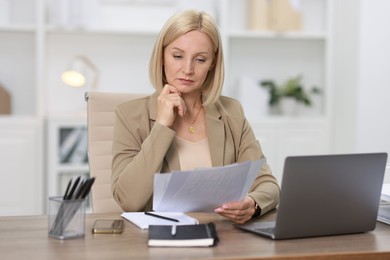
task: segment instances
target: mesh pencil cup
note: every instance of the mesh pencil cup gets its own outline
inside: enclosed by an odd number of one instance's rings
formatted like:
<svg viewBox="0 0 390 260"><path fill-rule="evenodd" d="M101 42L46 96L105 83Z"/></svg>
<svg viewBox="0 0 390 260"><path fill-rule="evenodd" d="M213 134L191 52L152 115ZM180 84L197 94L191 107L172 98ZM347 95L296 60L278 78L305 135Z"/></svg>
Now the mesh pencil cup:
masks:
<svg viewBox="0 0 390 260"><path fill-rule="evenodd" d="M49 205L48 228L48 236L54 238L63 240L67 239L83 237L85 236L85 224L86 200L84 199L63 200L63 196L56 196L54 197L49 197Z"/></svg>

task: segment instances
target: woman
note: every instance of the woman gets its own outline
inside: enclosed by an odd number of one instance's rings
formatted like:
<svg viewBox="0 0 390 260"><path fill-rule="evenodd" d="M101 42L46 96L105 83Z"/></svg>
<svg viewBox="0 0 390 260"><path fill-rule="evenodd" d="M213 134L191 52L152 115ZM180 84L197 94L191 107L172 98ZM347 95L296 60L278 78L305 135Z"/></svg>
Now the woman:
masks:
<svg viewBox="0 0 390 260"><path fill-rule="evenodd" d="M155 173L171 172L177 170L188 170L200 167L220 166L250 160L254 161L264 157L252 130L244 116L243 109L237 100L220 96L224 75L222 46L218 28L211 16L203 12L189 10L178 13L169 19L162 29L157 39L152 55L149 68L150 81L157 91L150 96L122 104L117 108L114 132L112 171L112 189L114 197L124 211L144 211L152 209L153 185L153 177ZM215 209L216 213L226 217L237 223L242 223L259 216L276 207L279 199L279 187L266 162L246 198L237 202L228 202Z"/></svg>

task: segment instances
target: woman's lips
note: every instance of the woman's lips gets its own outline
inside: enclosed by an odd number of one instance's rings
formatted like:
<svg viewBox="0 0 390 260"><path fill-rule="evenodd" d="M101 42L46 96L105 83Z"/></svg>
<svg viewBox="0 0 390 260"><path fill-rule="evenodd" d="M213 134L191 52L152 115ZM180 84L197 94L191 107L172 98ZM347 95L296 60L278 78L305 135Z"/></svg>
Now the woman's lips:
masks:
<svg viewBox="0 0 390 260"><path fill-rule="evenodd" d="M180 78L179 81L183 84L187 85L192 83L193 81L192 80Z"/></svg>

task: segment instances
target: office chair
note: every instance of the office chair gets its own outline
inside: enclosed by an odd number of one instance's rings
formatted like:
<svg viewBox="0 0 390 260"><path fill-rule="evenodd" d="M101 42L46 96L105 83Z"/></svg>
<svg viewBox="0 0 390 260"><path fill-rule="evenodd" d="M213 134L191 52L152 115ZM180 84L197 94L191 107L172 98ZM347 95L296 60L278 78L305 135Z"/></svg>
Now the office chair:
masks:
<svg viewBox="0 0 390 260"><path fill-rule="evenodd" d="M122 212L123 211L116 202L113 197L111 191L111 172L112 150L113 128L115 117L115 110L118 104L123 103L129 100L146 96L146 94L116 93L97 92L86 92L85 99L87 103L88 154L90 176L96 178L92 189L92 212L97 213Z"/></svg>

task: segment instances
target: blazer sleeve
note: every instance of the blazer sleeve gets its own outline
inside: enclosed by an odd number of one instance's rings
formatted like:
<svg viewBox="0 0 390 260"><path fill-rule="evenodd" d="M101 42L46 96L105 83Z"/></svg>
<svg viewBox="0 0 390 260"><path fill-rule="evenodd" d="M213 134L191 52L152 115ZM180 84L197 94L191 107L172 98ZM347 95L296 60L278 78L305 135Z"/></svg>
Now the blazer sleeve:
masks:
<svg viewBox="0 0 390 260"><path fill-rule="evenodd" d="M261 215L263 215L277 206L279 202L280 188L275 177L272 173L271 169L266 160L247 195L252 197L261 208ZM236 148L238 145L237 154L237 161L242 162L250 160L252 161L265 158L261 146L244 114L242 106L238 103L238 108L234 109L235 118L235 122L241 124L236 128L241 130L236 133ZM241 135L237 133L241 131Z"/></svg>
<svg viewBox="0 0 390 260"><path fill-rule="evenodd" d="M153 192L153 175L161 171L165 155L170 146L175 135L174 131L157 123L151 122L149 115L148 108L144 101L137 100L118 106L114 125L113 144L112 149L113 153L112 164L112 173L111 180L113 197L124 211L141 211L145 209L145 205L151 200ZM126 111L132 111L130 114Z"/></svg>

